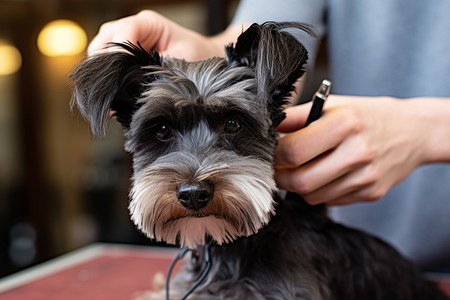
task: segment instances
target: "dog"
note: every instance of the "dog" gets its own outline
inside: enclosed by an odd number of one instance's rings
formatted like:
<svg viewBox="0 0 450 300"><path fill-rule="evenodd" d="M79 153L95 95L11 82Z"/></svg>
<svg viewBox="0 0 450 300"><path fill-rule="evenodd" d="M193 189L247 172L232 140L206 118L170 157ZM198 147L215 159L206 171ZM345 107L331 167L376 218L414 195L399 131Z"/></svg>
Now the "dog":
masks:
<svg viewBox="0 0 450 300"><path fill-rule="evenodd" d="M225 47L226 58L217 57L195 62L172 58L162 58L158 53L127 42L111 45L118 51L110 51L87 58L77 66L71 77L74 83L73 103L90 123L94 135L104 137L110 113L122 125L125 137L125 148L133 157L133 174L129 208L131 218L139 229L152 239L195 249L170 283L170 299L312 299L316 300L335 299L355 300L386 299L447 299L417 268L386 243L365 233L334 223L327 217L325 205L311 206L298 195L289 193L283 198L279 197L273 175L273 155L277 142L276 128L285 117L283 110L298 78L304 74L308 54L305 48L293 35L293 31L299 30L314 34L306 25L292 22L252 24L235 42ZM153 299L169 298L164 290L151 295Z"/></svg>

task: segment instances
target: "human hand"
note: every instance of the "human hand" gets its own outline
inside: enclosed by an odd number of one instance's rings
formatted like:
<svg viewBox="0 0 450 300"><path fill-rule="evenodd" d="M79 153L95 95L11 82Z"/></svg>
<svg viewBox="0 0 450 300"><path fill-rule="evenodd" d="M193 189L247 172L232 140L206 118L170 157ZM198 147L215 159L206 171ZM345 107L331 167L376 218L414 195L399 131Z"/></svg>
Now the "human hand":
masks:
<svg viewBox="0 0 450 300"><path fill-rule="evenodd" d="M136 44L138 42L147 50L155 50L164 56L168 56L190 60L195 60L204 59L216 55L222 55L224 46L216 43L211 39L183 27L153 11L145 10L135 15L108 22L102 25L98 33L89 46L88 51L89 55L105 50L106 44L110 42L124 42L129 41Z"/></svg>
<svg viewBox="0 0 450 300"><path fill-rule="evenodd" d="M417 111L411 100L399 100L387 97L375 98L330 95L321 118L302 130L311 105L304 105L288 108L286 120L281 123L278 130L287 134L279 139L279 144L275 153L276 180L280 188L299 193L310 204L326 203L330 205L338 205L356 202L377 200L386 194L389 189L405 178L417 167L425 161L425 139L430 134L415 115Z"/></svg>

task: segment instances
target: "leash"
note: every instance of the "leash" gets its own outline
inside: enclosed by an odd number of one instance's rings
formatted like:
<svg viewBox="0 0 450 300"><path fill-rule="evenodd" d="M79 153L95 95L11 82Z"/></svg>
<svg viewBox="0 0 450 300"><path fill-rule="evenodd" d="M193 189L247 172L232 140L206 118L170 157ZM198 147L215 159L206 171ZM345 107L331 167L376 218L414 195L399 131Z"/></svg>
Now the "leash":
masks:
<svg viewBox="0 0 450 300"><path fill-rule="evenodd" d="M208 274L211 268L212 264L210 254L209 244L206 244L204 248L205 249L204 256L204 260L206 265L198 279L195 281L191 287L180 300L184 300L192 294L204 280ZM169 267L166 279L165 289L166 293L166 300L170 300L169 293L169 288L171 276L174 267L178 261L184 257L187 253L191 251L195 256L200 256L199 252L196 250L192 250L186 247L181 250L171 263Z"/></svg>

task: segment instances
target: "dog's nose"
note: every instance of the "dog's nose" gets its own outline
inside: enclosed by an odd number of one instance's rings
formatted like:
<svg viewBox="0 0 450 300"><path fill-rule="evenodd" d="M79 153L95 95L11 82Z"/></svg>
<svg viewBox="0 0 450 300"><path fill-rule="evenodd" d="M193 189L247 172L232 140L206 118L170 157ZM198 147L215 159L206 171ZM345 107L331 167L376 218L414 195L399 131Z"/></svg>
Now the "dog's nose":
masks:
<svg viewBox="0 0 450 300"><path fill-rule="evenodd" d="M214 184L210 181L205 180L200 182L190 183L182 183L178 185L176 193L178 199L181 204L187 208L197 210L202 208L206 206L209 201L213 198L214 192Z"/></svg>

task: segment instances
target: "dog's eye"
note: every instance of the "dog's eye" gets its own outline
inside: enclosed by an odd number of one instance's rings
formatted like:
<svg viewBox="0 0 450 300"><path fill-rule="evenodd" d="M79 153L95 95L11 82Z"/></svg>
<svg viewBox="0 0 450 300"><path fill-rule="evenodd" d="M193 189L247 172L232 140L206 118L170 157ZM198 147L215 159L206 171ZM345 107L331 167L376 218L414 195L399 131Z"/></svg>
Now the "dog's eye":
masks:
<svg viewBox="0 0 450 300"><path fill-rule="evenodd" d="M235 134L240 131L241 127L241 125L240 121L236 118L228 120L225 124L224 131L227 134Z"/></svg>
<svg viewBox="0 0 450 300"><path fill-rule="evenodd" d="M160 124L158 125L157 126L155 132L156 137L161 141L166 141L170 140L173 136L172 131L170 127L164 124Z"/></svg>

